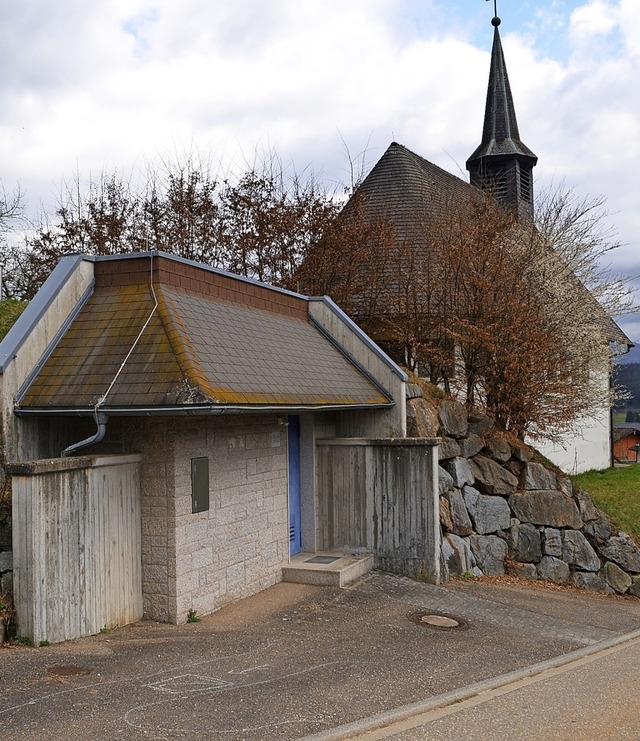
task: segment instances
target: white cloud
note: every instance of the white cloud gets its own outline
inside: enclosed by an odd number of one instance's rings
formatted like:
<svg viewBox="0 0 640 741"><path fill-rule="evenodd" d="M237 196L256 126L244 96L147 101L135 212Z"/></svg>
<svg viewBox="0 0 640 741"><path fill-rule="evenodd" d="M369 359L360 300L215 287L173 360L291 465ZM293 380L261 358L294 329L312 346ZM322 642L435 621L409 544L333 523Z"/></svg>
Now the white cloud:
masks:
<svg viewBox="0 0 640 741"><path fill-rule="evenodd" d="M596 37L606 35L614 29L618 21L618 7L603 0L593 0L585 5L579 7L571 14L571 25L570 32L574 43L582 43L589 42Z"/></svg>
<svg viewBox="0 0 640 741"><path fill-rule="evenodd" d="M489 4L436 0L251 0L92 0L24 0L11 6L0 29L0 177L7 186L21 179L33 206L42 197L49 203L61 180L104 169L125 172L144 160L191 148L236 160L251 154L254 145L272 146L302 167L311 161L331 180L348 178L341 136L356 155L368 144L370 165L394 138L458 175L480 138L492 35ZM540 3L514 10L523 21L517 30L508 20L513 11L504 7L501 31L523 140L540 156L537 175L541 182L564 179L586 193L607 195L623 239L633 245L621 259L630 264L637 245L640 102L633 93L640 77L640 3L636 0L594 0L590 2L551 2L546 27L527 27ZM557 48L541 44L547 31Z"/></svg>

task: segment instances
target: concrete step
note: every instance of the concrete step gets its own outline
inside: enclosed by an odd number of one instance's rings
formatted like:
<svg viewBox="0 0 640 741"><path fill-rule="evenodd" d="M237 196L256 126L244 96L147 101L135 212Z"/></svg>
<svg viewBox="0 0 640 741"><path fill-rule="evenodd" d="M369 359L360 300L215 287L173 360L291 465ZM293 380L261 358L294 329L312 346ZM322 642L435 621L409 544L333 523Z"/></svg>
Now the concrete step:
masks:
<svg viewBox="0 0 640 741"><path fill-rule="evenodd" d="M291 557L290 561L282 570L283 581L323 586L335 586L342 587L354 581L372 569L374 564L373 555L368 553L353 555L336 552L324 552L320 553L301 553Z"/></svg>

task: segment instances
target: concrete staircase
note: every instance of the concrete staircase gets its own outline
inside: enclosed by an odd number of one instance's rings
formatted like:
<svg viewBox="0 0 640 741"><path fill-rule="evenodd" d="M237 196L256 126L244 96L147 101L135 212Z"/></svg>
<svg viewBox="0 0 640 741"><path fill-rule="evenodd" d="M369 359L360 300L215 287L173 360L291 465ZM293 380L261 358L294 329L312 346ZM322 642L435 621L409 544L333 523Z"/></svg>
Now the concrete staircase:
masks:
<svg viewBox="0 0 640 741"><path fill-rule="evenodd" d="M322 553L300 553L291 557L289 564L283 567L282 572L283 581L323 586L332 586L343 587L359 578L372 569L374 562L373 555L368 553L353 555L336 552L324 552Z"/></svg>

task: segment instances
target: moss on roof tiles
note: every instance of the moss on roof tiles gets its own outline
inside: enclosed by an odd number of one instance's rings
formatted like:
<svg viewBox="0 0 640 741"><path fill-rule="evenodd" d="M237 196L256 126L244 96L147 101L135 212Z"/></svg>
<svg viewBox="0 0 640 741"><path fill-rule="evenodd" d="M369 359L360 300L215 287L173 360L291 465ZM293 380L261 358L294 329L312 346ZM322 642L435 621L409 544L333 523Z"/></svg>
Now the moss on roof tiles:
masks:
<svg viewBox="0 0 640 741"><path fill-rule="evenodd" d="M102 408L170 406L199 404L244 405L343 405L388 403L389 399L338 350L307 321L162 285L156 285L157 309L148 285L140 283L129 286L98 286L41 369L33 383L19 401L20 408L92 408L114 382ZM149 323L139 339L139 334L147 319Z"/></svg>

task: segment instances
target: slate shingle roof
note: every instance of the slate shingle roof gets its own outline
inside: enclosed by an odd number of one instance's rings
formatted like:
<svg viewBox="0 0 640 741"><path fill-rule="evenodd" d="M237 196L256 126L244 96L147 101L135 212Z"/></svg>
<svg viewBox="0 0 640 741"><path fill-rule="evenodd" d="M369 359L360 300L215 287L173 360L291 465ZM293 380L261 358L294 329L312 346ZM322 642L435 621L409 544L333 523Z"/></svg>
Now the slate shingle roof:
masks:
<svg viewBox="0 0 640 741"><path fill-rule="evenodd" d="M480 144L469 158L467 167L476 160L486 157L519 155L532 159L534 166L538 157L521 141L517 121L516 114L500 37L497 24L495 25L489 78L486 101L482 140Z"/></svg>
<svg viewBox="0 0 640 741"><path fill-rule="evenodd" d="M448 209L459 211L477 199L487 197L476 187L432 163L396 142L392 142L342 211L341 218L349 219L357 199L364 218L374 222L382 218L392 225L398 242L408 244L423 257L427 256L430 248L428 236L429 225ZM622 345L633 346L629 339L577 277L564 265L554 272L566 275L566 280L582 295L593 316L594 323L608 340ZM385 290L390 306L394 305L393 292L401 289L396 285L397 277L388 273L385 277ZM559 262L560 258L550 249L549 258ZM525 229L531 228L527 224L514 227ZM360 321L366 321L366 317L360 316Z"/></svg>
<svg viewBox="0 0 640 741"><path fill-rule="evenodd" d="M18 409L92 409L100 399L104 399L103 412L118 409L173 407L207 405L341 406L389 404L390 399L309 321L306 299L214 271L156 256L153 271L153 291L150 287L150 256L133 259L95 262L96 285L93 293L18 402Z"/></svg>

